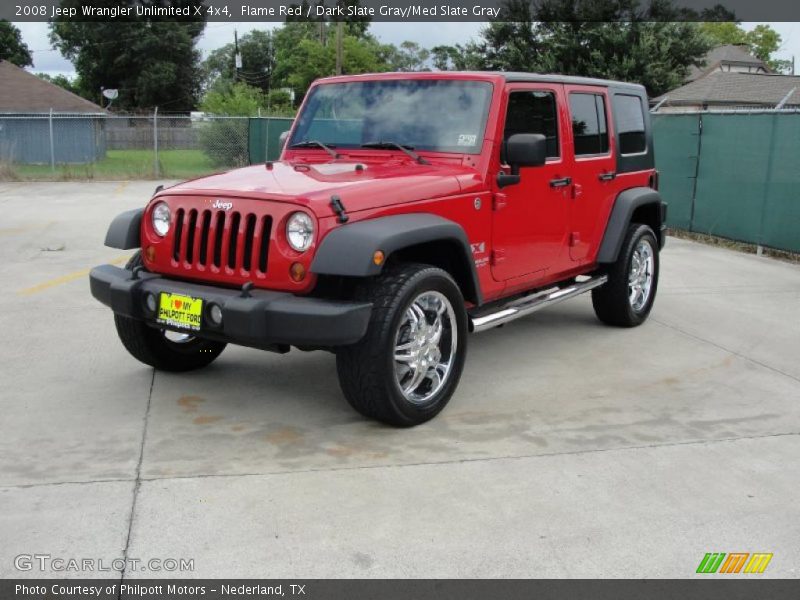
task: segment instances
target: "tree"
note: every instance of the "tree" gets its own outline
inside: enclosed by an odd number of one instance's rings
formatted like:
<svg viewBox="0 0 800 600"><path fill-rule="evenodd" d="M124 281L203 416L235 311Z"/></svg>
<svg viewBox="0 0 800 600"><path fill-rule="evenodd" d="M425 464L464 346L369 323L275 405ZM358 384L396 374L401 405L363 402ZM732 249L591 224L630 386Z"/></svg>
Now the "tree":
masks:
<svg viewBox="0 0 800 600"><path fill-rule="evenodd" d="M391 71L428 71L428 61L431 56L431 51L414 42L408 41L404 41L392 51L389 57Z"/></svg>
<svg viewBox="0 0 800 600"><path fill-rule="evenodd" d="M36 76L43 80L58 86L68 91L77 95L80 95L80 86L78 80L74 81L65 76L60 74L55 76L51 76L45 73L36 73Z"/></svg>
<svg viewBox="0 0 800 600"><path fill-rule="evenodd" d="M317 78L335 75L336 47L335 24L322 21L289 21L273 32L275 67L272 80L272 88L290 88L294 90L297 103L302 99L311 83ZM382 44L368 32L368 22L345 23L343 35L343 59L342 72L346 74L356 74L370 72L384 72L392 69L392 58L397 56L398 49L391 45Z"/></svg>
<svg viewBox="0 0 800 600"><path fill-rule="evenodd" d="M773 58L773 54L780 49L782 40L780 34L766 24L760 24L750 31L745 31L739 23L733 22L707 22L700 25L702 31L710 40L714 46L730 44L745 45L752 54L766 63L775 72L787 72L792 62Z"/></svg>
<svg viewBox="0 0 800 600"><path fill-rule="evenodd" d="M22 40L21 34L18 28L6 20L0 20L0 59L8 61L20 67L33 66L33 61L29 48Z"/></svg>
<svg viewBox="0 0 800 600"><path fill-rule="evenodd" d="M285 73L286 86L295 90L301 98L312 82L319 77L334 75L336 62L335 45L332 41L322 45L317 39L305 38L295 47L293 52L281 62L281 73ZM390 70L389 58L395 50L393 46L382 45L372 37L362 38L346 35L343 39L343 74L356 74L372 72L381 72Z"/></svg>
<svg viewBox="0 0 800 600"><path fill-rule="evenodd" d="M114 105L125 110L149 109L155 106L167 111L181 112L191 110L195 105L201 82L199 65L200 55L194 44L205 28L205 13L200 17L194 16L177 20L167 17L143 17L129 21L105 21L100 18L90 21L75 22L65 19L56 19L50 26L51 43L67 58L72 61L79 75L81 94L89 98L99 98L102 88L119 89L119 96ZM166 0L126 0L121 4L128 5L162 6L167 4ZM177 8L202 5L202 0L176 0L168 4ZM62 0L61 7L73 7L79 10L80 0ZM119 0L105 0L102 4L119 5Z"/></svg>
<svg viewBox="0 0 800 600"><path fill-rule="evenodd" d="M232 117L215 119L208 123L202 123L199 135L200 145L216 167L230 167L243 166L249 164L249 154L248 137L249 119L233 117L253 117L266 105L266 97L261 89L239 82L233 83L223 80L218 80L212 89L207 92L200 105L201 110L222 117Z"/></svg>
<svg viewBox="0 0 800 600"><path fill-rule="evenodd" d="M604 2L584 2L580 0L508 0L505 5L504 21L491 23L482 31L480 40L462 46L434 49L434 62L437 66L467 64L472 68L511 71L555 72L571 75L590 76L642 83L652 97L683 84L690 65L700 66L711 44L695 22L680 22L685 15L666 0L656 0L641 9L638 0L608 0Z"/></svg>
<svg viewBox="0 0 800 600"><path fill-rule="evenodd" d="M211 52L203 64L203 68L207 86L211 86L216 80L221 79L231 81L240 80L265 91L271 89L271 82L275 65L275 46L271 31L255 30L243 35L239 40L239 49L242 60L242 66L238 73L235 67L235 43L230 43Z"/></svg>

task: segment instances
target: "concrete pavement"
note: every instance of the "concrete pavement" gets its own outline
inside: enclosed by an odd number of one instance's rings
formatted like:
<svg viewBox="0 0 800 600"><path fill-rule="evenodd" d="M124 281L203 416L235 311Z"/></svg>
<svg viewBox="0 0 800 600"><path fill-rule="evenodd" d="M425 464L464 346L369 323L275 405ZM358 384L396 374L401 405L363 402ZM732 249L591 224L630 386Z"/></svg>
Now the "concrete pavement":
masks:
<svg viewBox="0 0 800 600"><path fill-rule="evenodd" d="M332 355L294 351L285 357L232 346L207 370L183 375L156 373L130 358L117 340L110 312L89 297L86 271L97 263L125 260L127 254L101 245L107 224L119 211L142 205L152 192L153 183L0 183L0 271L6 292L0 298L3 337L0 346L0 577L42 576L38 570L19 572L13 557L38 552L66 558L194 558L192 577L691 577L705 552L761 551L775 553L765 576L797 577L800 572L800 472L795 461L800 449L800 266L670 238L663 256L659 296L649 323L632 331L607 328L595 320L588 297L578 298L495 330L472 336L464 378L450 405L433 422L411 430L394 430L365 420L350 409L339 392ZM172 576L129 569L125 577ZM62 573L51 570L46 575L87 576L93 573Z"/></svg>

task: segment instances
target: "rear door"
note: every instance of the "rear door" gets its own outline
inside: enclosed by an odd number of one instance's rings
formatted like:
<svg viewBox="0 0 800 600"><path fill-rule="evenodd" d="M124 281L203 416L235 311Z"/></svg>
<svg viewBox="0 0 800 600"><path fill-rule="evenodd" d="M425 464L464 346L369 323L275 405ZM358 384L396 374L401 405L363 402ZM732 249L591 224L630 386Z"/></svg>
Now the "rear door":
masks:
<svg viewBox="0 0 800 600"><path fill-rule="evenodd" d="M503 281L539 272L543 274L554 265L564 253L568 219L569 175L571 158L565 148L564 131L567 126L564 104L564 89L561 84L512 84L506 91L506 110L503 135L505 140L516 133L538 133L546 136L548 149L546 165L534 167L522 167L520 171L520 183L504 187L497 195L497 203L493 221L493 245L492 274L495 279ZM511 172L502 155L500 159L502 171Z"/></svg>
<svg viewBox="0 0 800 600"><path fill-rule="evenodd" d="M571 122L571 145L574 152L573 183L569 208L569 229L568 242L570 260L580 262L585 261L605 228L603 216L615 193L616 164L609 95L605 87L569 85L565 87Z"/></svg>

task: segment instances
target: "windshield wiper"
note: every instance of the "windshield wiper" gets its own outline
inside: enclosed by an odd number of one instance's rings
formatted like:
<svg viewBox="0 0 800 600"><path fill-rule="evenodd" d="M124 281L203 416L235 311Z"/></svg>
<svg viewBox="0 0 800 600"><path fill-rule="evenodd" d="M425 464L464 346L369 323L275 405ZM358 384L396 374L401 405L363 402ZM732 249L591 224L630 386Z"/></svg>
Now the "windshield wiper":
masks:
<svg viewBox="0 0 800 600"><path fill-rule="evenodd" d="M336 147L332 145L328 145L316 140L306 140L299 142L295 143L289 146L289 148L297 148L318 147L324 150L330 154L334 158L338 158L341 156L332 148Z"/></svg>
<svg viewBox="0 0 800 600"><path fill-rule="evenodd" d="M361 144L361 148L390 149L396 149L403 152L418 163L426 165L430 164L428 161L413 151L413 146L405 145L389 141L376 141L374 142L369 142Z"/></svg>

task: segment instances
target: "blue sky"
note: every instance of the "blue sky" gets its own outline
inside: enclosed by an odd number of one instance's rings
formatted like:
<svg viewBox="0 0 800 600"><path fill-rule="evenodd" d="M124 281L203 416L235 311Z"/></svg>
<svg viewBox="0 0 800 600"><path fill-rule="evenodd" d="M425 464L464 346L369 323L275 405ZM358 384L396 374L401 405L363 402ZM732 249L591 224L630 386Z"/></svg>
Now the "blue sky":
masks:
<svg viewBox="0 0 800 600"><path fill-rule="evenodd" d="M483 23L398 23L380 22L372 24L371 30L382 42L397 44L406 40L413 41L427 47L443 44L463 43L478 35ZM33 53L34 65L33 72L45 72L52 75L63 74L70 76L74 75L74 70L70 62L63 58L60 53L51 49L48 40L48 29L46 23L14 23L20 29L24 39ZM210 51L233 40L234 30L242 34L255 28L268 29L278 24L228 23L213 22L208 24L199 46L204 55ZM769 23L783 37L783 46L776 58L791 59L792 55L796 56L798 64L796 71L800 75L800 23L796 22ZM751 29L757 23L743 23L745 29Z"/></svg>

